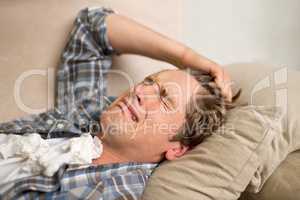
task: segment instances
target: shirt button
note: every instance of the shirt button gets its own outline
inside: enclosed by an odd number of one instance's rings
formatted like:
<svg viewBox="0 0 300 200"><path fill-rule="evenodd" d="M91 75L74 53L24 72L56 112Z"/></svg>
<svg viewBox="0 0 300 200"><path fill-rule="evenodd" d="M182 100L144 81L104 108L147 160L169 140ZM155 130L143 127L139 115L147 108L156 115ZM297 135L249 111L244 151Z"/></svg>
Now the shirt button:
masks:
<svg viewBox="0 0 300 200"><path fill-rule="evenodd" d="M49 125L52 125L53 124L53 120L49 119L45 122Z"/></svg>
<svg viewBox="0 0 300 200"><path fill-rule="evenodd" d="M63 129L64 128L64 124L60 123L58 123L57 126L58 129Z"/></svg>
<svg viewBox="0 0 300 200"><path fill-rule="evenodd" d="M86 123L84 119L80 119L79 122L80 125L85 125Z"/></svg>

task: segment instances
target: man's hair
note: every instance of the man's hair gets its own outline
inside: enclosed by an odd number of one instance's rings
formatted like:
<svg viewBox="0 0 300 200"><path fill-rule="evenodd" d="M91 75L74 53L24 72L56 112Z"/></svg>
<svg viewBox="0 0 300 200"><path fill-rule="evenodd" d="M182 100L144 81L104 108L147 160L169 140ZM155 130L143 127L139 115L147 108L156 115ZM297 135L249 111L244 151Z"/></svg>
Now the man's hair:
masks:
<svg viewBox="0 0 300 200"><path fill-rule="evenodd" d="M178 133L172 138L172 141L179 141L183 145L192 148L201 143L204 139L212 134L225 122L225 116L228 110L233 108L236 106L235 102L240 95L241 91L240 89L232 98L232 102L228 102L222 94L220 88L216 84L213 77L200 71L193 70L189 70L188 73L190 74L197 80L201 87L192 98L188 104L186 114L186 121L180 129Z"/></svg>

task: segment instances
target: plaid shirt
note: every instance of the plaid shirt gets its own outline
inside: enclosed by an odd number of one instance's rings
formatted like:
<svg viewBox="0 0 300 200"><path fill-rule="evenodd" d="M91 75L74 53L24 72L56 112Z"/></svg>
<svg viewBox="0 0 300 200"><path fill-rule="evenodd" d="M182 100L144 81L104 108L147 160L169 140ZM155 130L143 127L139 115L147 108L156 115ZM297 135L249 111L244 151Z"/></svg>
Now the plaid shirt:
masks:
<svg viewBox="0 0 300 200"><path fill-rule="evenodd" d="M61 59L57 74L57 82L55 107L47 112L36 115L32 115L0 124L0 133L11 134L39 133L43 138L72 137L78 136L84 132L90 132L91 134L99 132L99 117L103 111L110 102L110 98L106 97L106 76L111 66L112 55L117 53L109 43L106 32L106 25L104 20L107 15L114 12L110 9L104 8L85 8L79 12L74 23L74 27L70 34L70 37L64 49ZM0 194L0 199L91 199L114 200L129 200L138 199L142 193L148 178L156 165L148 163L124 163L120 164L96 165L63 165L53 177L35 176L18 180L0 187L2 194Z"/></svg>

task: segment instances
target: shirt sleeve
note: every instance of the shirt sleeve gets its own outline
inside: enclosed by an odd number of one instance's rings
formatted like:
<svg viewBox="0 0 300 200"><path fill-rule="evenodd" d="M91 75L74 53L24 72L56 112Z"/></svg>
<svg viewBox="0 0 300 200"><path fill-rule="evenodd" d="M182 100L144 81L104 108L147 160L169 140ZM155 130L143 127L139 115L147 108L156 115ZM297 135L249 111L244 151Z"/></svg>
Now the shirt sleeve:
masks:
<svg viewBox="0 0 300 200"><path fill-rule="evenodd" d="M112 55L118 54L109 43L106 31L105 17L112 13L116 13L112 9L99 7L101 8L84 8L78 14L74 22L73 28L70 34L66 45L62 53L56 77L56 95L55 108L43 113L30 115L7 122L0 123L0 133L13 134L40 133L43 138L68 137L72 137L80 134L83 127L84 131L90 130L91 125L97 128L101 112L112 100L106 96L106 91L107 85L106 76L111 66Z"/></svg>
<svg viewBox="0 0 300 200"><path fill-rule="evenodd" d="M81 130L74 126L74 124L68 120L66 120L64 116L56 109L51 109L46 112L24 116L7 122L0 123L0 134L14 134L21 135L33 133L39 133L43 139L63 137L73 137L80 136Z"/></svg>
<svg viewBox="0 0 300 200"><path fill-rule="evenodd" d="M70 34L66 45L62 54L57 74L56 101L56 107L63 113L67 115L67 118L77 124L86 124L92 121L99 121L99 116L110 101L107 97L107 74L111 67L112 55L117 54L116 50L112 47L108 39L105 18L112 13L116 13L112 9L101 7L95 8L86 8L81 10L76 17L73 28Z"/></svg>

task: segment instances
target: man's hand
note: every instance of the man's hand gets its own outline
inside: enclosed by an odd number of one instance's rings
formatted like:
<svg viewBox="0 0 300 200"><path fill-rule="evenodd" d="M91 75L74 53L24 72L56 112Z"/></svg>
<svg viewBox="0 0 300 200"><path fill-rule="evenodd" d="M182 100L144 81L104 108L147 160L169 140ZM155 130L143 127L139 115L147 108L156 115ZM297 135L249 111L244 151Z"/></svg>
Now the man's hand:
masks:
<svg viewBox="0 0 300 200"><path fill-rule="evenodd" d="M232 91L231 86L232 82L229 75L225 70L226 69L219 67L221 66L215 65L211 71L209 72L215 77L215 81L218 86L221 90L223 96L225 96L227 101L231 102L232 98Z"/></svg>
<svg viewBox="0 0 300 200"><path fill-rule="evenodd" d="M216 84L219 86L223 95L226 99L227 101L231 102L232 98L231 81L229 74L221 66L209 59L197 53L193 50L190 48L186 47L186 48L183 52L181 57L181 61L179 65L179 68L191 68L197 70L203 71L212 75L215 79Z"/></svg>

